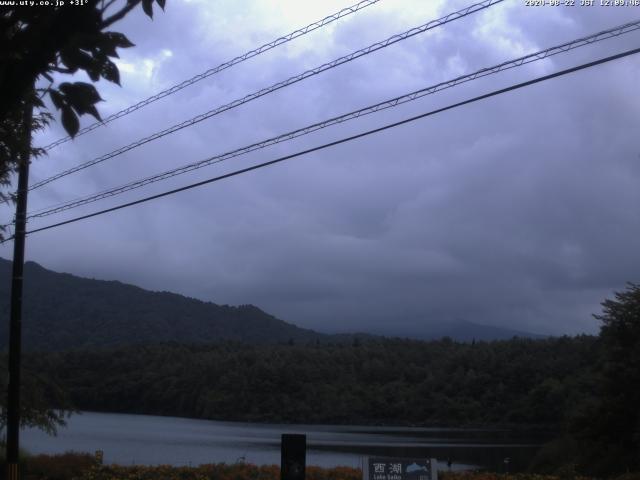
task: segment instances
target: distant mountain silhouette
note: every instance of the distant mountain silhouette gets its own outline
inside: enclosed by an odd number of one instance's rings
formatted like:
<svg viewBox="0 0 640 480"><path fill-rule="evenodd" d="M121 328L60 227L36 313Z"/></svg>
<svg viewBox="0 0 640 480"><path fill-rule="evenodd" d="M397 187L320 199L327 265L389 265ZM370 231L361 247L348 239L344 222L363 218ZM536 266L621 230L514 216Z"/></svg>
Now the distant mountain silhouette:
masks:
<svg viewBox="0 0 640 480"><path fill-rule="evenodd" d="M208 343L226 340L254 343L305 342L325 339L325 335L284 322L251 305L233 306L219 305L167 292L153 292L116 281L106 281L82 278L69 274L52 272L33 262L25 262L23 344L27 350L56 350L167 342L190 343ZM7 344L10 290L11 262L0 258L0 344L4 350Z"/></svg>
<svg viewBox="0 0 640 480"><path fill-rule="evenodd" d="M222 341L235 341L252 344L327 342L335 343L361 341L374 336L365 334L325 334L302 328L278 319L252 305L232 306L215 304L168 292L153 292L116 281L107 281L83 278L69 274L50 271L34 262L25 262L23 342L25 350L59 350L173 342L180 343L210 343ZM418 339L437 339L447 336L459 341L506 339L514 336L534 337L526 333L459 321L453 323L425 327L425 331L415 332L389 331L389 336L406 337ZM0 257L0 351L7 346L10 291L11 262Z"/></svg>
<svg viewBox="0 0 640 480"><path fill-rule="evenodd" d="M395 333L391 330L387 332L383 330L376 332L382 335L389 336L394 335L409 338L423 340L435 340L447 337L460 342L503 340L508 340L514 337L537 339L547 338L548 336L512 329L501 327L480 324L461 319L457 319L444 323L430 323L421 329L415 327L406 329L401 333Z"/></svg>

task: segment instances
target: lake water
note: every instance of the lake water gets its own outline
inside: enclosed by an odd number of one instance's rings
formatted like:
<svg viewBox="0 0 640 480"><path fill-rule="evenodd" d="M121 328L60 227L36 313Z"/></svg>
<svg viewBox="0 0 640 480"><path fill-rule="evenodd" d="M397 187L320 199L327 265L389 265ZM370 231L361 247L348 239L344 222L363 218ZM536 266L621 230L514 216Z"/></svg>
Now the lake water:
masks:
<svg viewBox="0 0 640 480"><path fill-rule="evenodd" d="M280 440L283 433L302 433L307 435L307 465L361 467L367 456L398 456L420 458L438 458L440 470L447 470L446 461L450 458L453 462L452 469L487 468L498 472L524 470L542 441L503 430L344 426L255 424L225 422L169 417L84 412L70 417L67 427L59 429L57 437L51 437L38 430L26 429L21 434L21 446L31 453L60 453L71 450L87 452L104 451L104 463L154 465L158 464L189 465L224 462L233 463L240 461L257 464L280 464Z"/></svg>

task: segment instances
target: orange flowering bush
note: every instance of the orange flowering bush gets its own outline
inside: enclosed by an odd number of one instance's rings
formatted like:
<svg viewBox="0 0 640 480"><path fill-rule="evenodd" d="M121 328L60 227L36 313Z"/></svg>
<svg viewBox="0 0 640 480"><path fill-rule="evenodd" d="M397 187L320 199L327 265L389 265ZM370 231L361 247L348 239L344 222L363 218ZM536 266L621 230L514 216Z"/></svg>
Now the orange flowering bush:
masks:
<svg viewBox="0 0 640 480"><path fill-rule="evenodd" d="M87 470L80 476L72 480L210 480L280 480L280 467L275 465L229 464L215 464L203 465L195 467L153 466L120 466L116 465L104 466L97 466ZM360 470L347 467L325 468L311 466L306 468L306 480L361 480L362 475Z"/></svg>
<svg viewBox="0 0 640 480"><path fill-rule="evenodd" d="M41 455L28 458L26 480L280 480L280 467L276 465L230 464L223 463L203 465L195 467L178 467L166 465L156 466L135 466L99 465L93 456L87 454L67 453L68 454L51 456ZM439 480L592 480L586 477L559 475L517 474L503 474L470 471L466 472L439 472ZM362 480L362 472L359 468L344 467L325 468L310 466L306 468L306 480ZM640 473L629 473L614 480L640 480Z"/></svg>
<svg viewBox="0 0 640 480"><path fill-rule="evenodd" d="M97 462L95 457L86 453L68 452L60 455L43 455L27 456L25 462L25 480L68 480L79 476L97 466Z"/></svg>

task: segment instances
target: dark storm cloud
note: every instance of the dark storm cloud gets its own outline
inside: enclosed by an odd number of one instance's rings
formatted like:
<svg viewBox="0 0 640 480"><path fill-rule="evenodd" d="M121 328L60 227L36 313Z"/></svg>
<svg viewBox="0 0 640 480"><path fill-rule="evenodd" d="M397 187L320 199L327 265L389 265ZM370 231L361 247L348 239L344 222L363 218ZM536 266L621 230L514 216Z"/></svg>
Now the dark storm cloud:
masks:
<svg viewBox="0 0 640 480"><path fill-rule="evenodd" d="M599 301L638 276L640 256L633 242L640 235L639 153L636 136L640 99L634 92L640 70L635 57L485 101L284 164L135 208L31 236L27 256L51 268L99 278L117 279L157 290L170 290L220 303L253 303L286 320L324 331L425 332L431 322L446 322L457 318L547 333L593 332ZM181 165L530 52L627 22L629 10L596 8L529 8L514 0L305 81L55 184L32 197L32 206L44 206ZM34 165L34 175L41 178L314 66L465 5L446 1L436 13L410 11L415 6L433 10L435 3L385 1L339 24L238 66L111 125L107 135L89 134ZM151 24L141 13L126 19L122 28L138 46L122 55L123 89L104 85L104 112L113 111L344 6L336 3L308 18L270 14L269 2L238 5L227 2L172 2ZM395 109L150 187L149 194L293 152L634 46L637 33L455 88ZM42 141L61 135L57 126ZM97 204L72 213L93 211ZM118 200L138 198L140 191Z"/></svg>

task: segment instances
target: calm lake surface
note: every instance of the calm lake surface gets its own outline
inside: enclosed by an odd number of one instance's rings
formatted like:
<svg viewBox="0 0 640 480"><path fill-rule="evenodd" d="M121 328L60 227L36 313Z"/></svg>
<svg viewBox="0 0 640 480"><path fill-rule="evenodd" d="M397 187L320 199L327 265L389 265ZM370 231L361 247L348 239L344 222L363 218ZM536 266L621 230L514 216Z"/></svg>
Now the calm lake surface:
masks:
<svg viewBox="0 0 640 480"><path fill-rule="evenodd" d="M57 437L51 437L35 429L24 429L21 434L21 446L32 453L60 453L71 450L89 452L104 451L104 463L154 465L158 464L189 465L224 462L233 463L240 461L257 464L280 464L280 438L283 433L302 433L307 435L307 465L361 467L367 456L399 456L438 459L440 470L446 470L447 458L453 459L453 469L488 468L497 471L517 471L524 470L544 439L501 430L305 425L249 424L169 417L84 412L70 417L67 427L60 429Z"/></svg>

